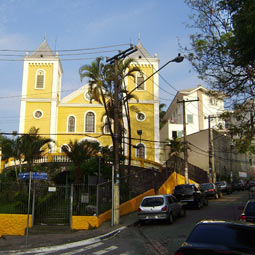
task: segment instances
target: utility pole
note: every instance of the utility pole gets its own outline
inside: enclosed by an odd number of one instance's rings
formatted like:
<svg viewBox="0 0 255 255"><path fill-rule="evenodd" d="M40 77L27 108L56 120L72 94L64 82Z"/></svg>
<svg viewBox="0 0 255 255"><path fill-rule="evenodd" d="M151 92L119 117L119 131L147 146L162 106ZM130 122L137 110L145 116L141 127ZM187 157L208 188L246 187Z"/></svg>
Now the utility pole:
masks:
<svg viewBox="0 0 255 255"><path fill-rule="evenodd" d="M208 140L209 156L209 182L211 183L215 181L214 174L214 169L213 165L214 165L212 160L213 156L213 147L212 136L213 136L212 132L211 123L211 119L216 118L216 116L207 115L209 116L204 118L207 119L208 119Z"/></svg>
<svg viewBox="0 0 255 255"><path fill-rule="evenodd" d="M106 61L106 62L110 62L110 64L114 64L114 71L115 75L114 80L114 136L113 138L114 156L113 181L112 186L113 193L112 200L113 200L112 207L112 226L117 225L119 224L120 214L120 194L119 183L120 163L120 159L119 155L120 151L120 144L119 140L120 136L119 115L120 110L119 97L119 89L120 83L119 85L118 68L118 62L121 58L122 59L136 51L138 50L132 46L130 48L114 56Z"/></svg>
<svg viewBox="0 0 255 255"><path fill-rule="evenodd" d="M185 103L190 102L200 101L199 100L198 98L194 100L183 100L181 101L177 100L177 103L182 103L183 107L183 126L184 146L184 170L185 180L185 184L187 184L189 183L188 170L188 149L187 142L186 125L186 116Z"/></svg>

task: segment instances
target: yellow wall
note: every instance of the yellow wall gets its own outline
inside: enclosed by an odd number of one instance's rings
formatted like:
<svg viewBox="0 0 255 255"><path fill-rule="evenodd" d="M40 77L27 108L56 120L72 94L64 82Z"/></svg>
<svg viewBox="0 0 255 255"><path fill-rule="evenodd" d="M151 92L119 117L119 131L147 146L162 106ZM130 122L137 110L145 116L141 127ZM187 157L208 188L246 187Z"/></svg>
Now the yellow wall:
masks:
<svg viewBox="0 0 255 255"><path fill-rule="evenodd" d="M139 91L135 90L132 94L138 97L140 101L141 100L154 100L154 95L153 97L154 89L153 85L154 79L153 75L149 80L145 82L145 91ZM153 71L154 71L152 66L150 65L139 65L139 67L141 70L145 75L145 79L151 75L152 75ZM135 82L133 77L129 77L128 80L128 90L130 91L134 89L137 85Z"/></svg>
<svg viewBox="0 0 255 255"><path fill-rule="evenodd" d="M0 214L0 236L5 235L23 235L25 234L25 230L27 226L27 215L13 214ZM29 227L31 227L32 217L30 214L29 219Z"/></svg>
<svg viewBox="0 0 255 255"><path fill-rule="evenodd" d="M158 192L158 194L172 194L173 190L176 185L185 184L185 178L184 176L179 174L175 172L173 172L169 178L166 181L160 188ZM194 180L189 179L189 183L197 183L193 181Z"/></svg>
<svg viewBox="0 0 255 255"><path fill-rule="evenodd" d="M50 126L50 117L51 107L51 103L39 102L41 103L35 102L27 102L26 104L25 127L24 131L25 133L28 132L31 127L35 126L35 127L40 129L39 132L39 133L44 134L49 134ZM33 116L34 111L40 109L38 110L42 110L43 114L43 117L40 119L35 119Z"/></svg>
<svg viewBox="0 0 255 255"><path fill-rule="evenodd" d="M96 216L73 216L72 219L72 229L77 229L81 230L82 229L86 230L98 227L104 222L110 220L112 216L112 210L109 210L104 213L99 215L98 217ZM152 189L148 191L124 203L120 205L120 216L124 215L137 211L138 208L144 196L154 195L154 189Z"/></svg>
<svg viewBox="0 0 255 255"><path fill-rule="evenodd" d="M133 140L131 144L135 145L139 143L140 136L137 134L137 130L142 130L142 134L141 139L144 140L149 140L147 141L142 141L143 145L144 143L146 147L146 159L154 161L155 157L154 148L156 147L154 142L154 105L152 104L130 104L130 107L134 106L138 108L139 112L143 112L146 116L146 119L143 121L138 121L136 118L136 112L132 111L130 112L131 114L132 137L133 138L139 139L137 140ZM132 157L135 157L136 151L134 148L132 151Z"/></svg>
<svg viewBox="0 0 255 255"><path fill-rule="evenodd" d="M27 94L27 98L51 98L52 86L53 68L53 64L45 64L41 63L39 64L29 64L28 69L28 75ZM43 89L35 89L36 71L40 69L43 69L45 72L45 88Z"/></svg>

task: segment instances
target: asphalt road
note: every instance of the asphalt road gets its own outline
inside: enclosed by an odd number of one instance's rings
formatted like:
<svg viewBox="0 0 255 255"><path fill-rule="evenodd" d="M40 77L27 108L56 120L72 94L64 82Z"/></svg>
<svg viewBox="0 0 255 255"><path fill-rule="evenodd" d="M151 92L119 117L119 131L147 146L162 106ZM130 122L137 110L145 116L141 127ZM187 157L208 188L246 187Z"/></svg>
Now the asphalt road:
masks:
<svg viewBox="0 0 255 255"><path fill-rule="evenodd" d="M202 220L213 220L211 219L220 220L238 220L241 211L248 198L248 191L242 191L240 192L235 192L230 195L224 195L221 199L215 200L216 199L209 200L209 205L206 207L204 207L200 210L193 209L187 210L186 217L177 219L176 220L173 225L161 224L156 223L152 223L141 226L136 227L138 232L142 232L145 237L156 247L155 252L150 254L174 254L174 252L181 244L186 239L188 235L195 225L197 223ZM157 251L157 247L159 248Z"/></svg>

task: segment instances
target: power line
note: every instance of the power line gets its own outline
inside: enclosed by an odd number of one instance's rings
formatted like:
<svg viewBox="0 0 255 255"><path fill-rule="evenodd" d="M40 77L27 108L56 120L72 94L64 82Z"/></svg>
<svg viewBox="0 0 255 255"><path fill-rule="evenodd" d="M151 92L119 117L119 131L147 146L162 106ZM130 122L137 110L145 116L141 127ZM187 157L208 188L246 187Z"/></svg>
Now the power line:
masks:
<svg viewBox="0 0 255 255"><path fill-rule="evenodd" d="M168 85L176 91L178 92L178 90L174 87L167 81L166 80L159 72L159 75L162 79L165 83L166 81L167 86ZM156 71L154 67L148 59L140 49L138 48L139 51L147 61L149 63L153 66L153 70Z"/></svg>
<svg viewBox="0 0 255 255"><path fill-rule="evenodd" d="M128 43L124 43L126 44L120 44L104 46L96 47L87 48L73 49L67 49L57 50L57 52L68 52L75 51L73 52L78 51L84 51L100 49L110 48L124 46L131 45ZM33 50L27 50L11 49L0 49L0 53L1 51L4 52L35 52L36 50L37 49ZM52 53L54 51L39 51L42 52L48 52Z"/></svg>

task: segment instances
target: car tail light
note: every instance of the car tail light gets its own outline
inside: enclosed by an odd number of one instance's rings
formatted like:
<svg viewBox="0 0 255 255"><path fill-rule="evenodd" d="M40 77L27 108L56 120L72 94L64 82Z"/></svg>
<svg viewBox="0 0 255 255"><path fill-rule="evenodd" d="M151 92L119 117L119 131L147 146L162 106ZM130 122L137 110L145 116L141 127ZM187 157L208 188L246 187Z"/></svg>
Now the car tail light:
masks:
<svg viewBox="0 0 255 255"><path fill-rule="evenodd" d="M164 206L161 210L162 212L166 212L167 210L167 206Z"/></svg>
<svg viewBox="0 0 255 255"><path fill-rule="evenodd" d="M241 221L246 221L246 216L245 215L241 215L240 218Z"/></svg>
<svg viewBox="0 0 255 255"><path fill-rule="evenodd" d="M137 211L140 212L143 210L139 207Z"/></svg>
<svg viewBox="0 0 255 255"><path fill-rule="evenodd" d="M207 190L211 192L215 190L213 189L209 189L210 190Z"/></svg>
<svg viewBox="0 0 255 255"><path fill-rule="evenodd" d="M180 251L177 251L173 254L176 255L184 255L184 252Z"/></svg>

